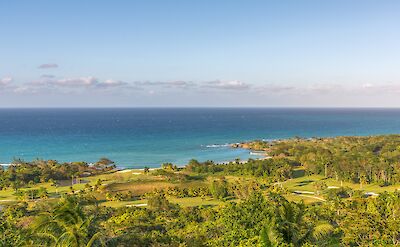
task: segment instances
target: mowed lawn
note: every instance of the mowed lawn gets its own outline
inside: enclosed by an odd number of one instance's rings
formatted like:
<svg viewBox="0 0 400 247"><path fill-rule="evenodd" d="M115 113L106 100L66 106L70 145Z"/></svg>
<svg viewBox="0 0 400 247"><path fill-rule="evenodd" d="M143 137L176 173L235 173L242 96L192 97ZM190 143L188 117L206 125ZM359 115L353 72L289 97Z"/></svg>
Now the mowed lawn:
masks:
<svg viewBox="0 0 400 247"><path fill-rule="evenodd" d="M167 197L168 201L171 203L180 205L182 207L206 206L215 206L220 205L224 203L223 201L218 200L208 197L204 198L196 197L178 198L172 197ZM134 206L143 207L147 207L147 200L145 199L140 199L142 200L126 201L109 201L101 202L100 205L102 206L115 207Z"/></svg>
<svg viewBox="0 0 400 247"><path fill-rule="evenodd" d="M142 170L125 170L121 172L117 172L109 174L104 174L96 176L82 178L82 183L75 183L72 187L74 191L78 191L84 189L86 183L94 185L98 179L101 179L103 184L107 184L108 182L119 181L127 181L131 179L134 180L147 177L147 175L144 175ZM70 189L72 182L71 180L66 180L64 181L60 181L60 186L56 187L49 183L38 183L31 187L26 187L19 189L22 190L38 189L42 187L46 188L48 192L50 197L54 197L58 194L66 193L70 193L72 189ZM6 202L13 201L17 200L14 189L10 188L5 188L7 189L0 190L0 204Z"/></svg>
<svg viewBox="0 0 400 247"><path fill-rule="evenodd" d="M147 204L147 200L123 201L104 201L104 192L114 193L118 192L123 193L131 192L137 196L141 196L146 193L171 187L186 188L204 186L208 186L208 180L191 180L179 182L169 181L161 176L154 176L150 174L144 174L142 170L131 169L133 170L126 170L90 177L82 178L81 183L77 183L72 186L74 191L79 191L85 188L86 183L93 185L100 179L102 182L102 193L96 193L101 205L115 207L141 205ZM349 187L355 190L361 190L365 192L381 193L385 191L392 192L400 188L400 185L394 185L383 187L376 184L369 184L363 185L346 182L337 181L331 178L327 179L320 175L303 176L300 168L296 173L301 176L279 183L290 192L298 191L303 192L316 192L314 184L318 181L324 181L327 186L336 187ZM168 197L169 201L184 206L213 206L222 204L224 202L210 198L203 198L199 197L191 198L182 198ZM55 187L50 183L44 183L36 184L30 188L21 188L21 190L37 189L41 187L47 188L50 198L58 198L59 194L71 192L71 185L72 181L66 180L59 183L64 186ZM300 195L291 193L285 196L288 200L295 201L303 201L307 203L321 202L324 197L310 194L304 194ZM15 191L11 188L0 190L0 204L6 204L12 201L16 201L19 199L14 195ZM235 183L241 180L248 180L253 178L242 176L226 176L225 178L231 183ZM258 178L259 182L263 182L263 178Z"/></svg>
<svg viewBox="0 0 400 247"><path fill-rule="evenodd" d="M304 201L303 202L306 204L317 203L323 201L323 199L319 197L315 196L304 195L288 194L283 196L289 201L298 202ZM316 199L319 198L321 199Z"/></svg>
<svg viewBox="0 0 400 247"><path fill-rule="evenodd" d="M386 191L391 192L400 189L400 185L396 185L386 186L382 187L377 184L366 184L362 185L348 182L343 182L330 178L326 179L324 176L318 175L312 175L308 176L304 176L296 178L291 179L281 183L280 184L290 192L298 191L299 192L316 192L315 183L319 181L325 182L327 186L332 188L337 187L348 187L354 190L360 190L366 192L371 192L379 194ZM317 203L323 201L323 195L303 194L295 194L293 193L285 195L285 198L290 201L294 201L296 202L303 201L306 203Z"/></svg>
<svg viewBox="0 0 400 247"><path fill-rule="evenodd" d="M320 181L325 182L327 186L336 187L347 187L351 188L355 190L361 190L367 192L381 193L385 191L389 191L392 192L398 189L400 189L400 185L396 185L386 186L382 187L377 184L364 184L362 187L358 184L347 182L342 182L331 178L327 179L320 175L313 175L309 176L305 176L297 178L291 179L281 183L282 185L290 191L306 191L315 192L315 188L314 186L315 182Z"/></svg>
<svg viewBox="0 0 400 247"><path fill-rule="evenodd" d="M195 181L173 182L167 181L159 176L153 176L150 174L144 174L142 170L124 170L117 172L82 178L82 183L75 183L72 187L75 192L79 191L84 189L86 184L94 185L99 179L102 181L102 185L104 192L117 193L115 192L125 193L129 191L136 195L140 196L146 193L171 187L186 188L200 186L207 186L207 182L194 180ZM72 181L70 179L65 181L60 181L60 186L56 187L49 183L39 183L31 187L21 188L21 190L39 189L41 186L47 189L50 198L55 198L64 193L70 193ZM171 203L175 203L184 207L189 206L212 206L220 204L224 202L210 198L191 197L193 198L180 198L168 197L168 199ZM143 205L147 205L147 200L142 199L131 201L105 201L104 195L100 193L95 193L97 198L101 200L99 205L115 207ZM12 188L8 188L0 191L0 204L6 204L12 201L18 201L18 197L14 196L15 192Z"/></svg>

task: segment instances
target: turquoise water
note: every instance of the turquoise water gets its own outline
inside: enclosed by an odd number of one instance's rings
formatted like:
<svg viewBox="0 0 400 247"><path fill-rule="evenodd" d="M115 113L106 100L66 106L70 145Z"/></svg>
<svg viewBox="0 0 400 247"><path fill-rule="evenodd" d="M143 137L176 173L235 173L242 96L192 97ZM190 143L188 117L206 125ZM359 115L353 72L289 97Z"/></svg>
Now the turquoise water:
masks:
<svg viewBox="0 0 400 247"><path fill-rule="evenodd" d="M243 108L132 108L128 109L0 109L0 163L9 163L15 158L30 160L37 158L65 161L82 161L93 162L102 157L107 157L115 161L119 167L139 167L148 166L157 167L164 162L171 162L184 165L189 159L224 161L240 158L245 159L251 156L247 150L229 148L226 144L255 139L275 139L299 136L304 137L350 135L364 135L400 133L400 109L327 109Z"/></svg>

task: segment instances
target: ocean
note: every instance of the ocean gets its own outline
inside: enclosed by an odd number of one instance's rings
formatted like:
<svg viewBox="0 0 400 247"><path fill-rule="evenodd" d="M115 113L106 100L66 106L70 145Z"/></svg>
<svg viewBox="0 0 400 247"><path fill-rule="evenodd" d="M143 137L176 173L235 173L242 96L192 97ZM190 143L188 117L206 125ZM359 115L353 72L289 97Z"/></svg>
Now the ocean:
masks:
<svg viewBox="0 0 400 247"><path fill-rule="evenodd" d="M35 159L55 159L61 162L78 161L94 162L104 156L116 162L117 166L123 168L158 167L166 161L181 165L193 158L201 161L210 160L221 162L237 158L246 159L253 157L248 150L230 148L228 144L257 139L269 140L296 137L320 137L350 135L400 134L400 109L346 109L324 108L114 108L107 109L0 109L0 163L10 163L15 157L29 161Z"/></svg>

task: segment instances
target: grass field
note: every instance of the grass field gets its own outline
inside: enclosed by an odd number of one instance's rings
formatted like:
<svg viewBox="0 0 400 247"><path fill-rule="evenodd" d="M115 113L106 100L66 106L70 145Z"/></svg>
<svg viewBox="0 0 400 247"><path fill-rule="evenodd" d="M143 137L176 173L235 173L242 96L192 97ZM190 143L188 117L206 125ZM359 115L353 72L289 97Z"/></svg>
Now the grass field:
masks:
<svg viewBox="0 0 400 247"><path fill-rule="evenodd" d="M318 175L313 175L309 176L305 176L288 180L282 183L284 187L291 191L310 191L315 192L314 183L317 181L324 181L329 188L329 186L334 187L349 187L355 190L362 190L368 192L381 193L385 191L389 191L393 192L397 189L400 189L400 185L394 185L383 187L376 184L366 184L361 187L360 184L356 184L348 182L344 182L338 181L332 178L326 179L322 176Z"/></svg>
<svg viewBox="0 0 400 247"><path fill-rule="evenodd" d="M181 198L167 197L168 200L172 203L177 204L183 207L204 206L214 206L219 205L225 203L221 201L211 198L202 198L198 197L186 198ZM98 205L105 206L113 207L132 206L146 206L147 204L147 200L145 199L140 199L142 200L126 201L108 201L102 202Z"/></svg>
<svg viewBox="0 0 400 247"><path fill-rule="evenodd" d="M281 183L280 184L290 192L305 192L305 194L289 194L285 196L288 200L296 201L300 201L302 200L306 203L310 203L319 202L323 201L323 196L308 194L308 192L316 192L314 185L316 181L321 181L325 182L327 186L333 188L338 187L348 187L354 190L360 190L364 192L370 192L378 194L386 191L391 192L400 189L400 185L394 185L382 187L377 184L366 184L362 186L358 184L347 182L338 181L334 179L330 178L326 179L324 176L318 175L312 175L308 176L303 176L291 179Z"/></svg>
<svg viewBox="0 0 400 247"><path fill-rule="evenodd" d="M100 178L102 181L102 193L95 193L96 198L100 201L100 205L116 207L142 205L146 205L147 201L142 199L131 201L106 201L104 196L105 192L113 193L120 192L124 193L130 191L135 195L139 196L157 189L164 189L170 187L188 188L194 186L207 186L207 179L198 179L179 182L172 182L167 180L161 176L154 176L151 174L144 174L142 170L131 170L126 170L90 177L82 178L83 183L74 184L72 187L75 192L79 191L85 188L86 182L93 186ZM365 192L381 193L385 191L393 191L400 189L400 185L395 185L384 187L374 184L363 185L346 182L337 181L331 178L326 179L322 176L318 175L305 176L300 167L294 172L297 177L278 184L292 192L285 196L288 200L295 201L299 201L303 200L306 203L312 203L324 201L323 196L313 195L316 190L314 186L315 182L320 181L324 181L328 187L340 187L342 186L349 187L355 190L361 190ZM213 206L223 204L224 202L210 198L193 197L183 198L168 197L169 201L184 206ZM37 189L43 187L47 189L50 198L56 198L62 193L71 193L71 181L61 181L61 186L56 187L48 183L35 184L32 188L22 188L21 190ZM0 204L6 204L16 200L15 192L11 187L0 191ZM225 179L231 183L235 183L239 180L247 180L255 178L240 176L226 176ZM258 182L266 182L262 178L258 178ZM295 191L304 193L295 195Z"/></svg>
<svg viewBox="0 0 400 247"><path fill-rule="evenodd" d="M116 173L98 175L98 176L87 177L83 179L86 183L81 183L77 183L72 186L74 191L78 191L83 189L87 183L95 184L98 179L102 180L105 185L107 182L118 181L123 181L134 180L147 177L148 176L143 174L142 170L129 170L128 172L124 171L125 172L114 172ZM48 192L50 197L57 196L57 194L65 193L69 193L72 181L68 180L69 181L60 181L60 186L56 187L52 186L51 183L42 183L36 184L32 187L22 188L20 190L38 189L38 188L42 187L46 188ZM15 193L14 189L10 188L0 190L0 204L6 203L10 201L16 201L17 197L14 195Z"/></svg>
<svg viewBox="0 0 400 247"><path fill-rule="evenodd" d="M130 191L137 195L142 195L148 192L154 191L156 189L164 189L168 187L173 187L188 188L192 186L203 186L207 184L202 181L187 181L180 183L165 181L161 177L143 173L143 170L124 170L122 171L90 177L84 178L85 183L74 184L72 187L75 192L77 192L85 188L86 183L93 185L100 179L102 180L102 184L105 191L113 193L118 192L126 192ZM169 202L185 206L216 206L224 202L210 198L202 198L198 197L194 198L180 198L168 197ZM43 183L35 184L34 186L20 189L21 190L37 189L43 187L47 189L50 198L58 197L61 193L70 193L72 181L60 181L60 186L56 187L52 186L51 183ZM147 200L121 201L105 201L103 196L99 193L95 193L101 196L96 196L100 201L100 205L113 207L132 206L147 204ZM15 192L12 188L8 188L0 191L0 204L6 204L12 201L16 201L19 199L15 196Z"/></svg>
<svg viewBox="0 0 400 247"><path fill-rule="evenodd" d="M321 199L315 199L320 197L303 196L301 195L289 194L284 197L289 201L299 202L302 201L307 204L316 203L317 203L322 201L322 197Z"/></svg>

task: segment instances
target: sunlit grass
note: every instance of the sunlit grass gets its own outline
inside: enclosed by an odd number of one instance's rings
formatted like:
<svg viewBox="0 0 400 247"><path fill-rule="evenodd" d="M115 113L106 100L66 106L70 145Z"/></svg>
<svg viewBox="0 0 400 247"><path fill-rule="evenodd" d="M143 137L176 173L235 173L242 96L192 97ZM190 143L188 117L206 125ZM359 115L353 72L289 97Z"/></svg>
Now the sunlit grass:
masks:
<svg viewBox="0 0 400 247"><path fill-rule="evenodd" d="M322 201L312 197L308 197L292 194L288 194L284 196L288 201L300 202L302 201L307 204L315 203L320 202Z"/></svg>
<svg viewBox="0 0 400 247"><path fill-rule="evenodd" d="M178 204L183 207L203 206L214 206L219 205L225 203L221 201L211 198L192 197L182 198L178 198L168 197L168 200L172 203Z"/></svg>
<svg viewBox="0 0 400 247"><path fill-rule="evenodd" d="M167 197L167 198L171 203L180 205L182 207L208 206L213 206L220 205L224 203L223 201L218 200L208 197L205 198L197 197L178 198L172 197ZM129 206L134 206L147 207L147 200L145 199L139 199L141 200L127 201L108 201L102 202L98 205L104 206L113 207L115 208Z"/></svg>
<svg viewBox="0 0 400 247"><path fill-rule="evenodd" d="M103 188L102 192L95 192L96 196L99 200L103 200L105 192L114 193L118 192L123 193L131 192L136 196L141 196L146 193L171 187L187 188L199 186L207 186L212 176L208 179L193 180L178 182L169 181L160 176L154 176L151 174L144 174L143 169L132 169L89 177L81 178L82 183L75 183L70 189L72 181L68 180L62 181L62 186L55 187L50 183L41 183L19 189L21 190L38 189L42 187L46 188L49 194L50 198L57 198L62 194L76 192L84 189L87 182L92 186L100 179L102 182ZM297 191L316 192L314 185L316 181L324 181L327 186L336 187L349 187L355 190L362 190L365 192L381 193L385 191L393 191L400 189L400 185L395 185L382 187L377 184L366 184L361 187L359 184L338 181L331 178L327 179L320 175L313 175L309 176L305 175L279 183L290 192L285 196L288 200L297 202L302 200L306 203L313 203L321 201L311 196L299 195L291 194L291 192ZM222 204L225 202L209 198L194 197L190 198L180 198L168 197L169 201L183 206L213 206ZM128 206L138 204L147 204L146 200L137 200L133 201L101 201L100 205L116 207ZM0 204L10 203L10 201L18 201L14 189L8 188L0 191ZM225 179L231 183L235 183L239 180L244 180L255 179L248 176L231 176L225 176ZM256 178L257 181L263 183L267 180L263 178ZM297 168L295 173L301 176L301 168Z"/></svg>

